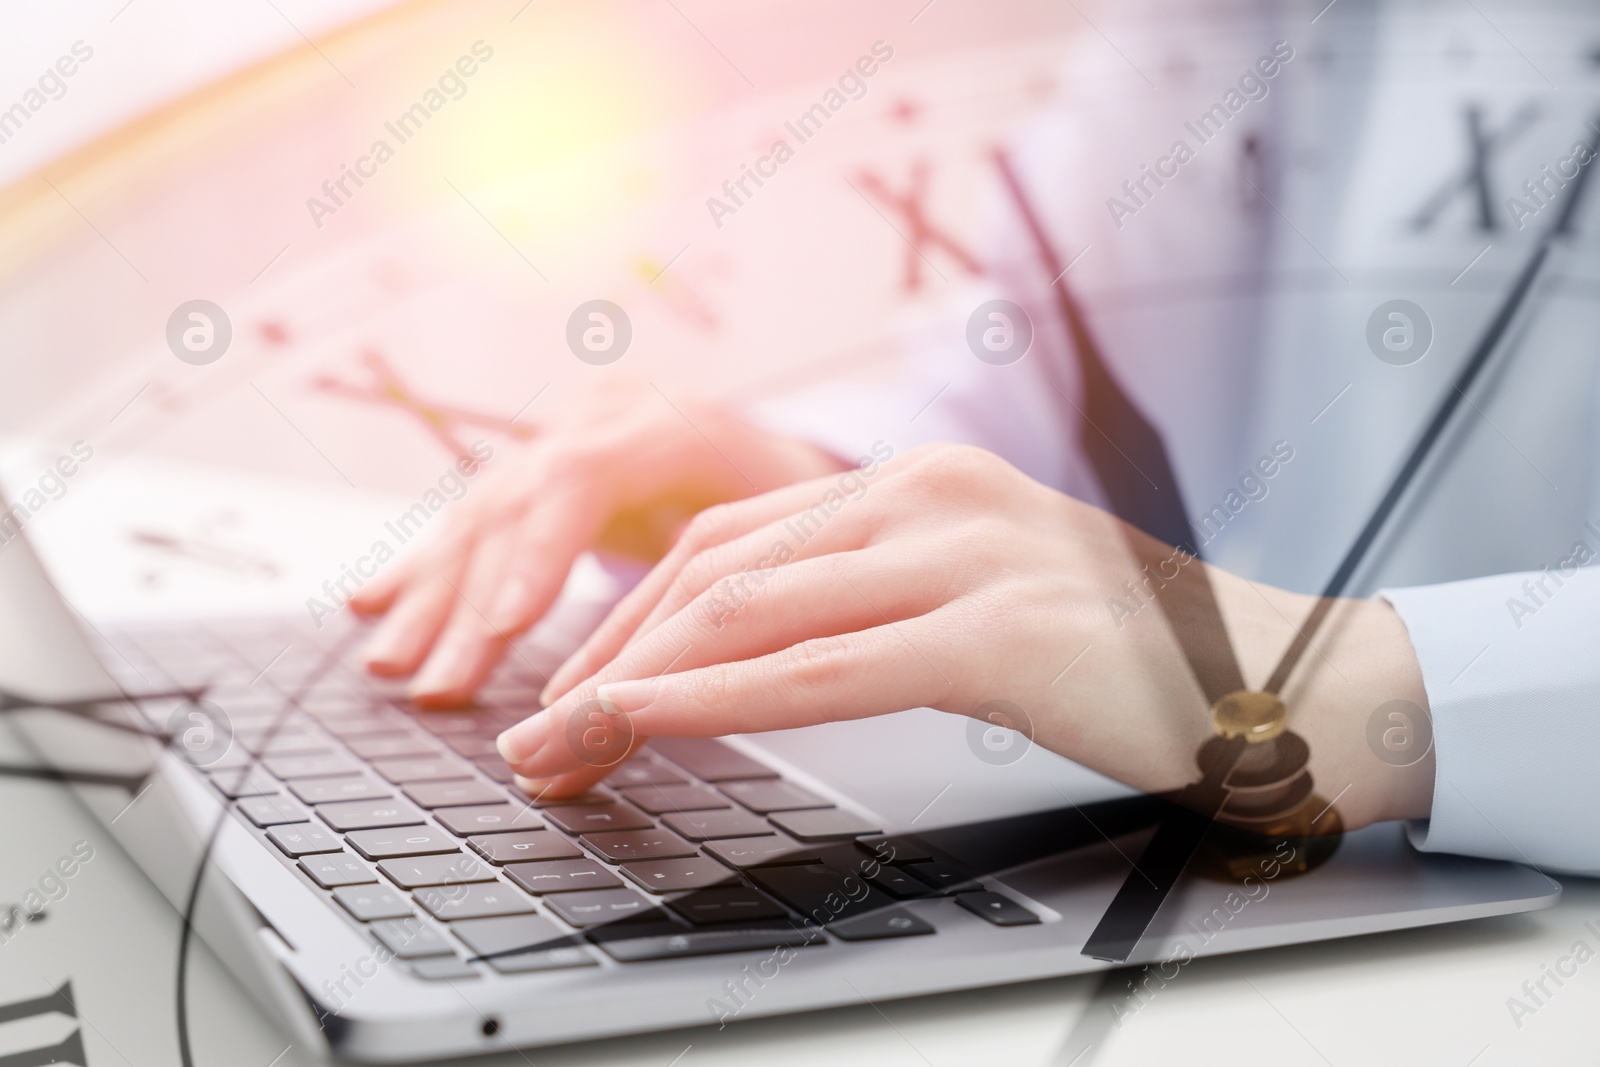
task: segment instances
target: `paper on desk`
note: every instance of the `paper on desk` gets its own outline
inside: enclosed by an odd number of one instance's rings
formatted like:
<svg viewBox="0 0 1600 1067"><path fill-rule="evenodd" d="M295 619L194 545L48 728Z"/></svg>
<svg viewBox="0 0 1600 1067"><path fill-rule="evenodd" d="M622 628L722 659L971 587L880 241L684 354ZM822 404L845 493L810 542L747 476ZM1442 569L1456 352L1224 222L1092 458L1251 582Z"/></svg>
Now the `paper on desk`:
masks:
<svg viewBox="0 0 1600 1067"><path fill-rule="evenodd" d="M43 501L25 520L25 531L64 597L79 613L96 622L248 614L311 612L316 605L335 606L362 581L355 569L370 569L380 543L395 553L390 566L439 534L464 498L444 500L422 523L398 524L421 500L351 489L329 490L325 486L227 469L133 457L93 457L72 476L49 482L66 486L58 494L26 495L70 448L54 443L14 440L0 444L0 481L9 504ZM577 563L558 603L532 639L557 648L582 638L641 570L635 565L584 555Z"/></svg>

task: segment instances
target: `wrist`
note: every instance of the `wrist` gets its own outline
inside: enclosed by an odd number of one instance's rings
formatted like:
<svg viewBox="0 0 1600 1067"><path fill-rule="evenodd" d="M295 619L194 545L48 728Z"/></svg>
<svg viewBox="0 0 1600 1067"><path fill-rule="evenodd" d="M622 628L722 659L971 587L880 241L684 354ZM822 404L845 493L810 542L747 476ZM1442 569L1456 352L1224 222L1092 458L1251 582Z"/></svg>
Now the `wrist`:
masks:
<svg viewBox="0 0 1600 1067"><path fill-rule="evenodd" d="M1404 745L1393 744L1397 731L1405 731L1407 740L1418 740L1416 719L1427 717L1428 700L1418 660L1405 625L1391 605L1381 600L1340 599L1282 694L1290 710L1290 724L1310 745L1312 770L1318 794L1336 802L1348 830L1379 821L1428 817L1431 810L1435 760L1431 745L1417 758L1409 758Z"/></svg>

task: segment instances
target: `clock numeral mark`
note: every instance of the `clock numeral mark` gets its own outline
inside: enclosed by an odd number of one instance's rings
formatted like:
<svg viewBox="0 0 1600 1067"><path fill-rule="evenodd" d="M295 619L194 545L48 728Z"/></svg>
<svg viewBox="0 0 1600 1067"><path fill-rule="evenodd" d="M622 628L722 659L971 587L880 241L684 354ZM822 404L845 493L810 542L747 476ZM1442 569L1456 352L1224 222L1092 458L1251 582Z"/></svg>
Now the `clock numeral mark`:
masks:
<svg viewBox="0 0 1600 1067"><path fill-rule="evenodd" d="M1539 112L1538 103L1530 101L1522 106L1498 128L1490 129L1486 126L1483 109L1475 104L1468 105L1463 112L1468 142L1468 159L1464 168L1451 176L1426 200L1410 219L1411 228L1419 231L1429 229L1459 194L1470 196L1475 208L1477 229L1485 232L1494 231L1498 227L1491 184L1490 165L1496 153L1512 143L1534 124Z"/></svg>
<svg viewBox="0 0 1600 1067"><path fill-rule="evenodd" d="M433 402L412 391L381 353L369 350L363 353L363 362L369 373L370 384L357 385L326 375L315 378L311 384L314 389L379 406L395 408L414 416L446 450L475 469L479 461L456 434L457 427L467 426L498 431L517 439L529 438L534 432L531 427L515 423L501 416Z"/></svg>
<svg viewBox="0 0 1600 1067"><path fill-rule="evenodd" d="M88 1062L82 1041L81 1026L57 1045L25 1050L0 1057L0 1067L43 1067L50 1064L67 1063L87 1067ZM33 999L0 1006L0 1025L20 1020L55 1013L77 1020L77 1016L71 992L71 983L69 979L51 993Z"/></svg>
<svg viewBox="0 0 1600 1067"><path fill-rule="evenodd" d="M918 160L912 166L909 188L903 194L892 191L882 178L870 171L863 171L857 176L861 189L901 215L910 232L901 234L907 243L902 289L908 293L918 291L922 282L922 265L933 266L927 255L936 248L941 249L971 275L980 276L985 272L977 258L951 236L933 225L927 218L925 204L930 168L925 160Z"/></svg>
<svg viewBox="0 0 1600 1067"><path fill-rule="evenodd" d="M1249 133L1242 139L1240 147L1239 170L1240 182L1238 189L1241 207L1247 212L1261 212L1266 206L1263 199L1270 181L1264 148L1257 134Z"/></svg>

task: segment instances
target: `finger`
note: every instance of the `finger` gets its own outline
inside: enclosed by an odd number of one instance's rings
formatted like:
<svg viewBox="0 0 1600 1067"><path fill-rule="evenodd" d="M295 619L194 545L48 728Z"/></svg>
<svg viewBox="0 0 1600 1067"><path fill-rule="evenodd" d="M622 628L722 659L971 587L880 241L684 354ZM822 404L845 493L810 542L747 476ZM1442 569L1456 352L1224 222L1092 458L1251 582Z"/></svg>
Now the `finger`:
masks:
<svg viewBox="0 0 1600 1067"><path fill-rule="evenodd" d="M522 518L515 532L513 548L489 602L488 619L495 629L509 638L525 631L543 617L558 596L578 555L593 544L604 522L604 505L594 480L563 481L555 485Z"/></svg>
<svg viewBox="0 0 1600 1067"><path fill-rule="evenodd" d="M959 698L948 672L934 662L942 643L935 614L861 631L813 639L765 656L660 676L609 683L596 690L596 698L616 708L637 736L704 736L785 729L952 703ZM587 691L587 686L502 735L499 748L519 775L545 779L574 770L579 761L558 734L568 717L582 705L572 700Z"/></svg>
<svg viewBox="0 0 1600 1067"><path fill-rule="evenodd" d="M449 603L452 592L446 581L455 584L470 559L479 528L448 530L405 562L405 568L396 578L400 585L387 606L388 615L368 640L363 654L369 670L386 675L409 674L417 668L452 610ZM425 641L417 628L424 624L427 632Z"/></svg>
<svg viewBox="0 0 1600 1067"><path fill-rule="evenodd" d="M904 551L869 550L823 556L776 569L735 612L713 594L706 595L636 641L555 707L616 710L596 703L595 686L628 679L649 678L715 664L757 658L812 639L856 632L924 613L943 599L941 589L915 577L920 565ZM526 721L503 732L499 747L513 765L538 748L551 721Z"/></svg>
<svg viewBox="0 0 1600 1067"><path fill-rule="evenodd" d="M445 569L409 585L390 610L368 642L363 656L368 670L383 676L397 676L409 674L415 671L449 617L455 597L454 582L464 561L456 560L453 570Z"/></svg>
<svg viewBox="0 0 1600 1067"><path fill-rule="evenodd" d="M793 520L772 523L735 540L709 548L689 561L625 644L625 650L699 600L699 611L720 628L721 619L743 614L753 599L766 600L769 588L826 603L849 591L842 583L852 575L867 580L883 572L870 566L870 561L888 564L888 557L868 556L858 565L857 555L867 538L865 524L841 517L797 545L788 532ZM825 575L833 576L832 588L807 589L806 581ZM891 595L920 589L923 583L916 583L890 591ZM820 569L801 566L813 561L829 561ZM904 564L911 561L901 554L896 570L905 570ZM849 598L849 603L860 605L858 596ZM777 597L780 603L793 598Z"/></svg>
<svg viewBox="0 0 1600 1067"><path fill-rule="evenodd" d="M482 506L462 506L451 518L440 536L413 554L399 561L369 581L348 602L357 613L371 615L388 610L407 587L439 572L446 562L466 553L479 530Z"/></svg>
<svg viewBox="0 0 1600 1067"><path fill-rule="evenodd" d="M468 699L503 653L507 641L490 627L482 606L489 601L514 546L516 531L505 524L484 532L475 543L460 581L452 583L455 598L449 606L449 616L409 689L409 695L419 703L430 706L458 704Z"/></svg>
<svg viewBox="0 0 1600 1067"><path fill-rule="evenodd" d="M540 699L547 705L557 700L615 656L670 588L685 565L698 554L710 548L744 536L751 531L812 508L838 480L834 477L826 477L790 486L738 502L720 505L701 512L690 522L676 544L649 574L615 606L605 620L556 672Z"/></svg>
<svg viewBox="0 0 1600 1067"><path fill-rule="evenodd" d="M514 776L515 785L536 800L568 798L581 795L622 765L647 743L647 738L636 738L625 755L621 759L601 765L581 764L578 769L546 778L529 778Z"/></svg>

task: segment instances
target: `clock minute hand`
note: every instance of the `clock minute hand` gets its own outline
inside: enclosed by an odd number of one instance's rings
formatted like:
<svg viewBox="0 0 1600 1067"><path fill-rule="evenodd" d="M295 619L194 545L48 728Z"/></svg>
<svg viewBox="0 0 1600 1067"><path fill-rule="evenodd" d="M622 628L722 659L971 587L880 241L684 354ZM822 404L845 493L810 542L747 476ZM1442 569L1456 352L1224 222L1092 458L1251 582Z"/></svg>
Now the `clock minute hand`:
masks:
<svg viewBox="0 0 1600 1067"><path fill-rule="evenodd" d="M1456 377L1439 402L1413 448L1324 589L1263 688L1274 695L1280 692L1339 597L1348 585L1458 409L1503 338L1543 268L1556 241L1572 232L1572 224L1594 164L1581 168L1557 217L1542 235Z"/></svg>

